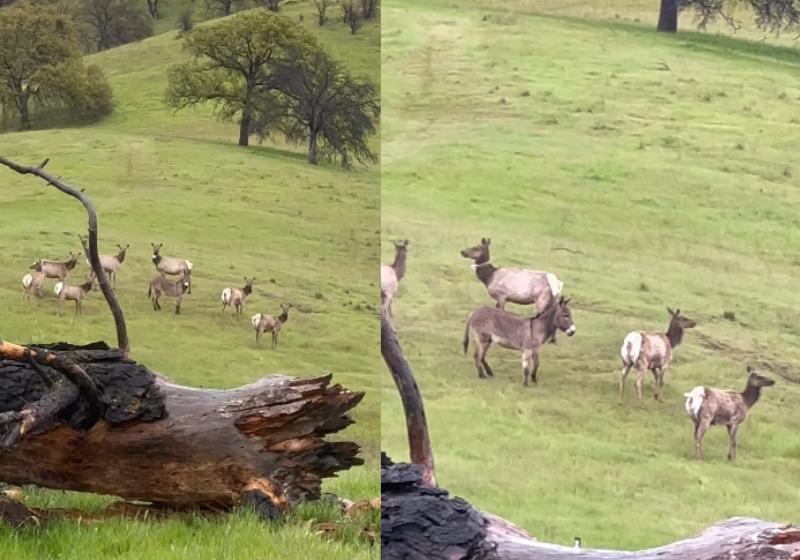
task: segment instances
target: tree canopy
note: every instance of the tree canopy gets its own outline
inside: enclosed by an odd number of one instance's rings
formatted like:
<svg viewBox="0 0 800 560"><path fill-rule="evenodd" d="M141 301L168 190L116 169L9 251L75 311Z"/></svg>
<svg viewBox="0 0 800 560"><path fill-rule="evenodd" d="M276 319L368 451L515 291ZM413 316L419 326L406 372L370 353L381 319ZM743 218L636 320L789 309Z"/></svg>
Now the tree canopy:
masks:
<svg viewBox="0 0 800 560"><path fill-rule="evenodd" d="M230 17L216 25L196 29L185 39L184 50L193 55L193 60L173 66L168 73L168 84L165 96L165 103L176 110L209 102L214 104L217 115L224 120L239 121L239 146L248 146L252 129L256 105L263 108L276 100L273 72L276 64L289 61L290 53L310 53L318 46L315 37L287 17L265 10L255 10Z"/></svg>
<svg viewBox="0 0 800 560"><path fill-rule="evenodd" d="M112 110L111 89L98 67L84 67L81 57L77 32L74 22L66 15L61 14L51 5L30 2L25 0L0 10L0 105L4 114L17 116L23 129L30 129L32 125L31 108L35 106L40 109L51 108L66 109L73 117L84 120L97 118L107 114Z"/></svg>
<svg viewBox="0 0 800 560"><path fill-rule="evenodd" d="M704 28L710 23L721 18L735 29L740 26L734 16L734 12L742 10L749 11L758 27L766 31L775 32L800 30L800 0L660 0L660 13L657 31L672 33L677 31L679 11L694 11L700 28Z"/></svg>

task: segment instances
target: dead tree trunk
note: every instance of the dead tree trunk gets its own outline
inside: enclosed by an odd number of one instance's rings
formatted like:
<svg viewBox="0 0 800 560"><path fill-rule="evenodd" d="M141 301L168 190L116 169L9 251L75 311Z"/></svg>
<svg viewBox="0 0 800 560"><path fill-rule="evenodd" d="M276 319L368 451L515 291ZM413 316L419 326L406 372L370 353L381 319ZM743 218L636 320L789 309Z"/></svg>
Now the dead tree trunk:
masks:
<svg viewBox="0 0 800 560"><path fill-rule="evenodd" d="M363 463L357 443L325 441L324 437L353 423L346 413L360 402L364 393L353 393L337 385L329 386L331 375L303 380L275 374L232 390L204 390L180 386L122 356L122 352L99 343L80 348L62 344L36 347L30 352L39 357L37 367L55 382L50 386L25 359L23 347L0 341L0 369L0 419L7 433L37 412L25 414L24 403L45 403L50 395L60 394L58 405L49 409L50 417L35 418L32 430L24 430L10 450L0 454L0 481L18 485L31 484L47 488L100 493L173 506L225 508L253 498L261 511L275 518L298 502L320 498L321 479ZM89 400L59 375L62 371L50 367L57 359L85 372L102 396L103 410L101 418L93 417Z"/></svg>

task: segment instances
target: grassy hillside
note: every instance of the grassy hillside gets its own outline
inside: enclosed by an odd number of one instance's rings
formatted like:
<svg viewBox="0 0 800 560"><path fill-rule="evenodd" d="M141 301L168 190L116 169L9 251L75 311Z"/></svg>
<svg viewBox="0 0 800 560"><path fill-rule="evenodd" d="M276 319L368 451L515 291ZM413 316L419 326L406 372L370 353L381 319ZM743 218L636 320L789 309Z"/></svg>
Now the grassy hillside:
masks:
<svg viewBox="0 0 800 560"><path fill-rule="evenodd" d="M738 515L799 522L793 503L800 497L800 413L797 408L800 351L797 214L800 209L797 97L798 51L695 33L658 37L648 26L506 12L452 8L450 3L395 0L383 7L382 74L386 108L382 139L382 260L392 261L391 239L410 239L408 271L394 304L396 327L426 402L440 484L478 506L513 520L540 539L569 545L577 534L587 547L635 548L659 545L688 536L721 518ZM520 354L493 346L488 356L497 378L479 381L471 355L464 357L461 344L467 313L492 302L459 250L477 244L484 235L492 238L492 261L499 266L522 266L556 272L571 297L577 335L542 349L539 386L523 390ZM679 308L699 325L686 336L666 377L665 404L652 401L652 375L645 380L645 411L638 410L631 377L624 407L617 407L621 340L633 329L666 329L668 307ZM740 430L738 462L726 464L728 436L724 428L711 428L704 442L705 462L694 461L693 426L685 411L683 394L699 384L743 390L749 363L775 379ZM382 373L382 447L395 459L407 455L400 401L387 370Z"/></svg>
<svg viewBox="0 0 800 560"><path fill-rule="evenodd" d="M50 157L49 170L77 188L84 188L98 209L101 253L116 253L116 243L131 245L119 276L117 292L126 315L134 359L187 385L224 388L244 384L270 373L309 376L331 371L335 383L368 393L355 412L356 424L338 436L361 444L368 468L356 469L325 483L324 490L354 499L378 496L377 466L379 402L374 368L379 359L376 283L380 200L378 167L347 173L335 165L308 166L303 151L267 144L246 149L236 147L237 127L212 120L210 109L171 114L162 104L168 66L182 59L174 32L90 57L105 70L114 89L117 111L99 126L0 135L0 154L29 165ZM0 257L0 309L3 338L18 342L64 340L79 343L102 339L116 343L112 318L99 291L88 294L81 317L75 317L70 303L58 319L52 280L45 284L46 297L40 305L21 303L21 279L36 258L61 258L81 248L77 235L86 231L86 213L77 203L42 182L0 168L1 232L5 249ZM204 526L201 539L193 537L196 528L177 522L163 526L111 524L77 533L61 526L34 540L5 533L0 540L0 557L39 558L45 548L54 557L75 547L94 546L120 558L175 558L202 557L262 558L265 548L286 559L292 550L300 558L377 558L380 553L352 540L331 546L302 529L258 529L253 521L239 517L228 524ZM354 36L339 22L321 29L312 22L313 5L305 4L288 7L285 14L294 19L304 12L306 23L352 71L379 79L379 21L368 23ZM175 316L169 303L160 314L152 311L146 291L154 272L150 243L164 243L163 254L184 257L194 262L192 294L184 299L181 316ZM295 303L276 351L257 346L249 318L256 313L279 314L281 302ZM220 293L226 286L241 287L245 276L258 278L241 321L220 317ZM56 492L40 492L30 498L35 504L100 507L104 499ZM82 256L73 278L82 279L89 270Z"/></svg>

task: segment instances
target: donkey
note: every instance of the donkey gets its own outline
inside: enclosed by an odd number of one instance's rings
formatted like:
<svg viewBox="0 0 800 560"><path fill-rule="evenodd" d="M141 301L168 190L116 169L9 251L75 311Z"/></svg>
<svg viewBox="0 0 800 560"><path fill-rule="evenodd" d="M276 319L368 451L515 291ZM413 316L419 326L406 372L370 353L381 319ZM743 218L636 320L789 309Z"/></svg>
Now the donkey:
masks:
<svg viewBox="0 0 800 560"><path fill-rule="evenodd" d="M620 392L619 405L623 404L626 379L631 369L635 366L637 371L637 376L635 384L641 408L644 408L642 396L642 385L644 377L647 371L652 371L655 379L655 392L654 396L657 401L663 402L663 386L665 374L673 358L674 349L682 342L684 330L694 328L696 322L682 315L680 309L675 311L666 308L671 317L669 326L666 333L644 331L634 331L629 333L624 340L621 350L623 369L620 384Z"/></svg>
<svg viewBox="0 0 800 560"><path fill-rule="evenodd" d="M164 257L160 254L160 250L164 243L157 244L150 243L153 249L152 260L157 270L163 278L165 275L180 276L184 276L184 271L191 273L193 266L191 262L185 259L170 257ZM189 275L190 283L187 294L191 294L191 275Z"/></svg>
<svg viewBox="0 0 800 560"><path fill-rule="evenodd" d="M463 343L465 355L468 350L470 331L473 335L476 343L474 358L479 378L485 378L484 371L490 376L495 377L486 359L486 355L492 343L496 342L503 348L521 351L524 381L524 386L529 386L529 374L535 384L538 384L537 374L539 365L538 353L541 347L559 329L572 338L576 330L568 304L570 300L561 296L534 317L524 317L496 308L485 306L471 313L466 324Z"/></svg>
<svg viewBox="0 0 800 560"><path fill-rule="evenodd" d="M697 385L691 392L683 394L686 398L686 409L694 423L694 435L696 456L697 460L702 460L701 446L703 437L710 426L717 425L725 425L728 430L730 443L727 459L731 461L735 460L737 443L737 432L739 427L746 419L750 410L760 398L761 388L775 385L775 381L761 375L749 365L747 371L749 375L745 390L741 393L734 391L715 389Z"/></svg>
<svg viewBox="0 0 800 560"><path fill-rule="evenodd" d="M407 251L409 241L405 240L401 243L393 242L395 249L395 256L394 261L391 266L381 262L381 291L385 294L386 300L385 306L392 329L394 330L392 304L395 294L399 287L399 283L404 276L406 271Z"/></svg>
<svg viewBox="0 0 800 560"><path fill-rule="evenodd" d="M70 258L66 261L51 261L40 259L28 268L44 273L46 278L57 278L60 282L64 282L70 271L73 270L81 253L74 254L69 252Z"/></svg>
<svg viewBox="0 0 800 560"><path fill-rule="evenodd" d="M191 270L182 270L180 279L174 282L165 278L164 276L156 276L150 283L148 295L155 311L162 310L159 301L160 295L166 295L175 299L176 303L175 313L180 315L180 308L183 297L191 283Z"/></svg>
<svg viewBox="0 0 800 560"><path fill-rule="evenodd" d="M117 255L99 255L99 260L102 267L113 287L116 288L116 278L117 274L120 269L120 265L124 262L129 244L124 247L118 244L119 252ZM79 238L83 246L87 256L86 261L88 266L91 268L91 263L88 257L89 253L88 244L86 240L79 235ZM93 275L94 277L94 271L92 271Z"/></svg>
<svg viewBox="0 0 800 560"><path fill-rule="evenodd" d="M461 256L475 261L472 266L478 278L485 286L489 295L495 300L497 309L504 310L507 302L523 305L535 304L537 311L540 312L562 294L563 284L554 274L545 271L509 268L497 268L491 263L490 256L491 238L482 238L480 245L465 249L460 252ZM551 342L556 343L555 330Z"/></svg>

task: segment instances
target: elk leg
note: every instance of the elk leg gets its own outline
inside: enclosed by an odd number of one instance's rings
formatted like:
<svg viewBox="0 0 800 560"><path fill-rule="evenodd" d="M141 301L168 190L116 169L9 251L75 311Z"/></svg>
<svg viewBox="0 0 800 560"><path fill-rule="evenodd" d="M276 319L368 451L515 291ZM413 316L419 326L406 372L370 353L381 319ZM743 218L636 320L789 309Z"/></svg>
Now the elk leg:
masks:
<svg viewBox="0 0 800 560"><path fill-rule="evenodd" d="M696 460L702 460L702 452L701 450L702 440L707 430L710 425L710 420L702 419L695 422L695 442Z"/></svg>
<svg viewBox="0 0 800 560"><path fill-rule="evenodd" d="M633 366L633 363L627 364L623 363L623 369L620 381L620 395L618 404L622 406L624 398L624 393L626 380L628 375Z"/></svg>
<svg viewBox="0 0 800 560"><path fill-rule="evenodd" d="M502 297L498 299L497 298L496 308L499 309L504 310L505 308L506 303L506 299Z"/></svg>
<svg viewBox="0 0 800 560"><path fill-rule="evenodd" d="M277 333L278 332L274 331L272 333L272 342L271 347L273 350L276 349L277 345Z"/></svg>
<svg viewBox="0 0 800 560"><path fill-rule="evenodd" d="M737 434L738 426L733 425L729 424L727 427L729 435L729 441L730 439L729 447L728 460L731 461L735 460L736 455L737 441Z"/></svg>
<svg viewBox="0 0 800 560"><path fill-rule="evenodd" d="M524 382L524 386L527 387L529 386L529 377L531 368L533 364L533 352L530 350L524 350L522 354L522 361Z"/></svg>
<svg viewBox="0 0 800 560"><path fill-rule="evenodd" d="M663 402L663 392L664 380L667 369L667 367L662 368L664 369L659 369L658 380L658 392L656 398L659 402Z"/></svg>
<svg viewBox="0 0 800 560"><path fill-rule="evenodd" d="M647 368L645 364L639 367L641 368L637 368L637 375L635 385L641 409L645 409L644 408L642 393L642 386Z"/></svg>

